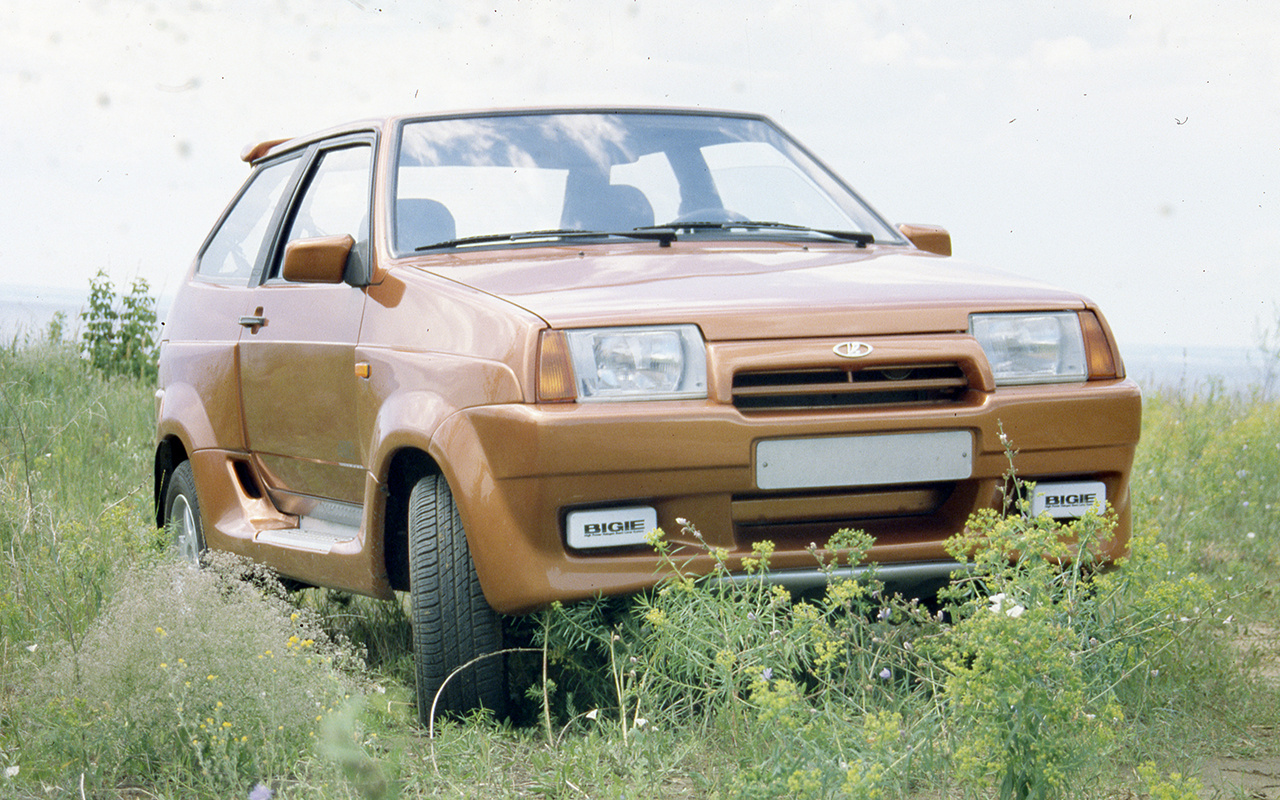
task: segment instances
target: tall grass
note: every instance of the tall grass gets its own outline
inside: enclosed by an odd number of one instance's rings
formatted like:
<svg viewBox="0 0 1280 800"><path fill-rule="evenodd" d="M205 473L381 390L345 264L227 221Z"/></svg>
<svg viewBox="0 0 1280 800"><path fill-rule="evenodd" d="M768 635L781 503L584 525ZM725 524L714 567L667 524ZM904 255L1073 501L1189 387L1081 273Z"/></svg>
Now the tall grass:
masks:
<svg viewBox="0 0 1280 800"><path fill-rule="evenodd" d="M1260 589L1262 604L1251 603L1243 612L1274 619L1276 609L1276 576L1280 574L1280 401L1267 402L1226 392L1210 384L1191 397L1158 392L1148 396L1144 414L1144 441L1135 466L1135 488L1140 520L1160 530L1170 548L1187 564L1219 583L1248 585Z"/></svg>
<svg viewBox="0 0 1280 800"><path fill-rule="evenodd" d="M40 342L33 345L0 349L0 575L0 627L9 646L37 646L52 639L76 643L115 587L121 569L158 548L154 527L146 524L150 514L149 446L153 389L134 380L105 378L85 367L70 347L59 343Z"/></svg>
<svg viewBox="0 0 1280 800"><path fill-rule="evenodd" d="M1038 557L1061 546L1063 530L1041 519L980 517L954 547L976 567L939 599L926 604L893 595L873 578L835 580L812 596L792 596L762 581L706 583L683 575L683 554L656 537L667 581L644 596L557 607L513 623L512 637L543 652L509 657L518 707L512 721L447 720L430 739L415 725L406 618L399 605L315 590L285 594L269 575L235 563L193 574L165 559L167 543L151 522L151 385L94 371L69 346L43 340L0 352L0 797L62 797L487 797L1092 797L1131 791L1165 797L1193 797L1196 758L1225 750L1267 752L1259 727L1278 724L1274 638L1254 635L1275 618L1280 554L1280 404L1207 388L1198 394L1152 393L1133 483L1136 537L1124 569L1095 575L1086 549L1063 570ZM1109 534L1105 519L1089 519L1066 532L1085 545ZM857 561L868 540L848 531L840 562ZM750 568L767 575L770 551L762 545ZM814 552L815 563L833 569L835 556Z"/></svg>

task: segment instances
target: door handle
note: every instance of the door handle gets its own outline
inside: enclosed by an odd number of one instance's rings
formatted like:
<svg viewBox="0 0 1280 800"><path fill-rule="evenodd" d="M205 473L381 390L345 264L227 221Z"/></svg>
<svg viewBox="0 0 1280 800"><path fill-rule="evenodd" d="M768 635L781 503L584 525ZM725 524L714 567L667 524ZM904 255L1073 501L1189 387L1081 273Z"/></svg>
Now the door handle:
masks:
<svg viewBox="0 0 1280 800"><path fill-rule="evenodd" d="M259 315L247 315L239 318L239 324L244 327L249 328L252 332L256 332L257 328L267 325L267 317Z"/></svg>

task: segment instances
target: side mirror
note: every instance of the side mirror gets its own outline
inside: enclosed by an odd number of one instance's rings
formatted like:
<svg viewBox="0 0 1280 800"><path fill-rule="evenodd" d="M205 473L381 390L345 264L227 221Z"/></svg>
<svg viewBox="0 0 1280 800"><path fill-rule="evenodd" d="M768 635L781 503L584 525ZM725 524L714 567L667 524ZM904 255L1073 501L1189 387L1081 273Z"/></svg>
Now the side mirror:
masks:
<svg viewBox="0 0 1280 800"><path fill-rule="evenodd" d="M281 272L283 279L293 282L337 284L343 282L348 258L355 241L350 234L294 240L286 246Z"/></svg>
<svg viewBox="0 0 1280 800"><path fill-rule="evenodd" d="M902 223L898 226L898 230L917 248L924 251L944 256L952 256L952 247L950 235L943 227L933 225L913 224Z"/></svg>

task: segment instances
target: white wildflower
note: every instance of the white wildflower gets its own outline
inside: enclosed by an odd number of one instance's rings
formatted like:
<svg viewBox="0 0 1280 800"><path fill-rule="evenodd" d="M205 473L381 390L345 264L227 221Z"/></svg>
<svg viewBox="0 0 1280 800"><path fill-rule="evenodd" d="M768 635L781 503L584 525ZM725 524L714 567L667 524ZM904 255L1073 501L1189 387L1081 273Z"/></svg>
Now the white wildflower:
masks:
<svg viewBox="0 0 1280 800"><path fill-rule="evenodd" d="M1018 618L1027 610L1022 604L1016 604L1006 607L1006 602L1010 599L1003 593L998 593L989 598L990 609L992 613L1003 613L1012 618Z"/></svg>

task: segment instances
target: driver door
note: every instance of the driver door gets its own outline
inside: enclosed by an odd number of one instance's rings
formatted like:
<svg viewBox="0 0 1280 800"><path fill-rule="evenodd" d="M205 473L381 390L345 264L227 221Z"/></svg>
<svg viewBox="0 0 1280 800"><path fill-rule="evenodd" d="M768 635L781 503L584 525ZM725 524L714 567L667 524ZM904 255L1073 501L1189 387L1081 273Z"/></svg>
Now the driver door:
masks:
<svg viewBox="0 0 1280 800"><path fill-rule="evenodd" d="M365 301L362 279L369 256L369 220L373 152L372 141L350 140L317 149L286 217L272 258L265 266L263 279L250 295L240 323L239 362L247 445L258 461L275 504L287 513L308 514L320 499L358 505L363 502L364 476L360 445L357 439L355 353ZM347 265L348 281L335 284L299 283L286 280L279 274L285 246L293 240L349 233L355 241Z"/></svg>

